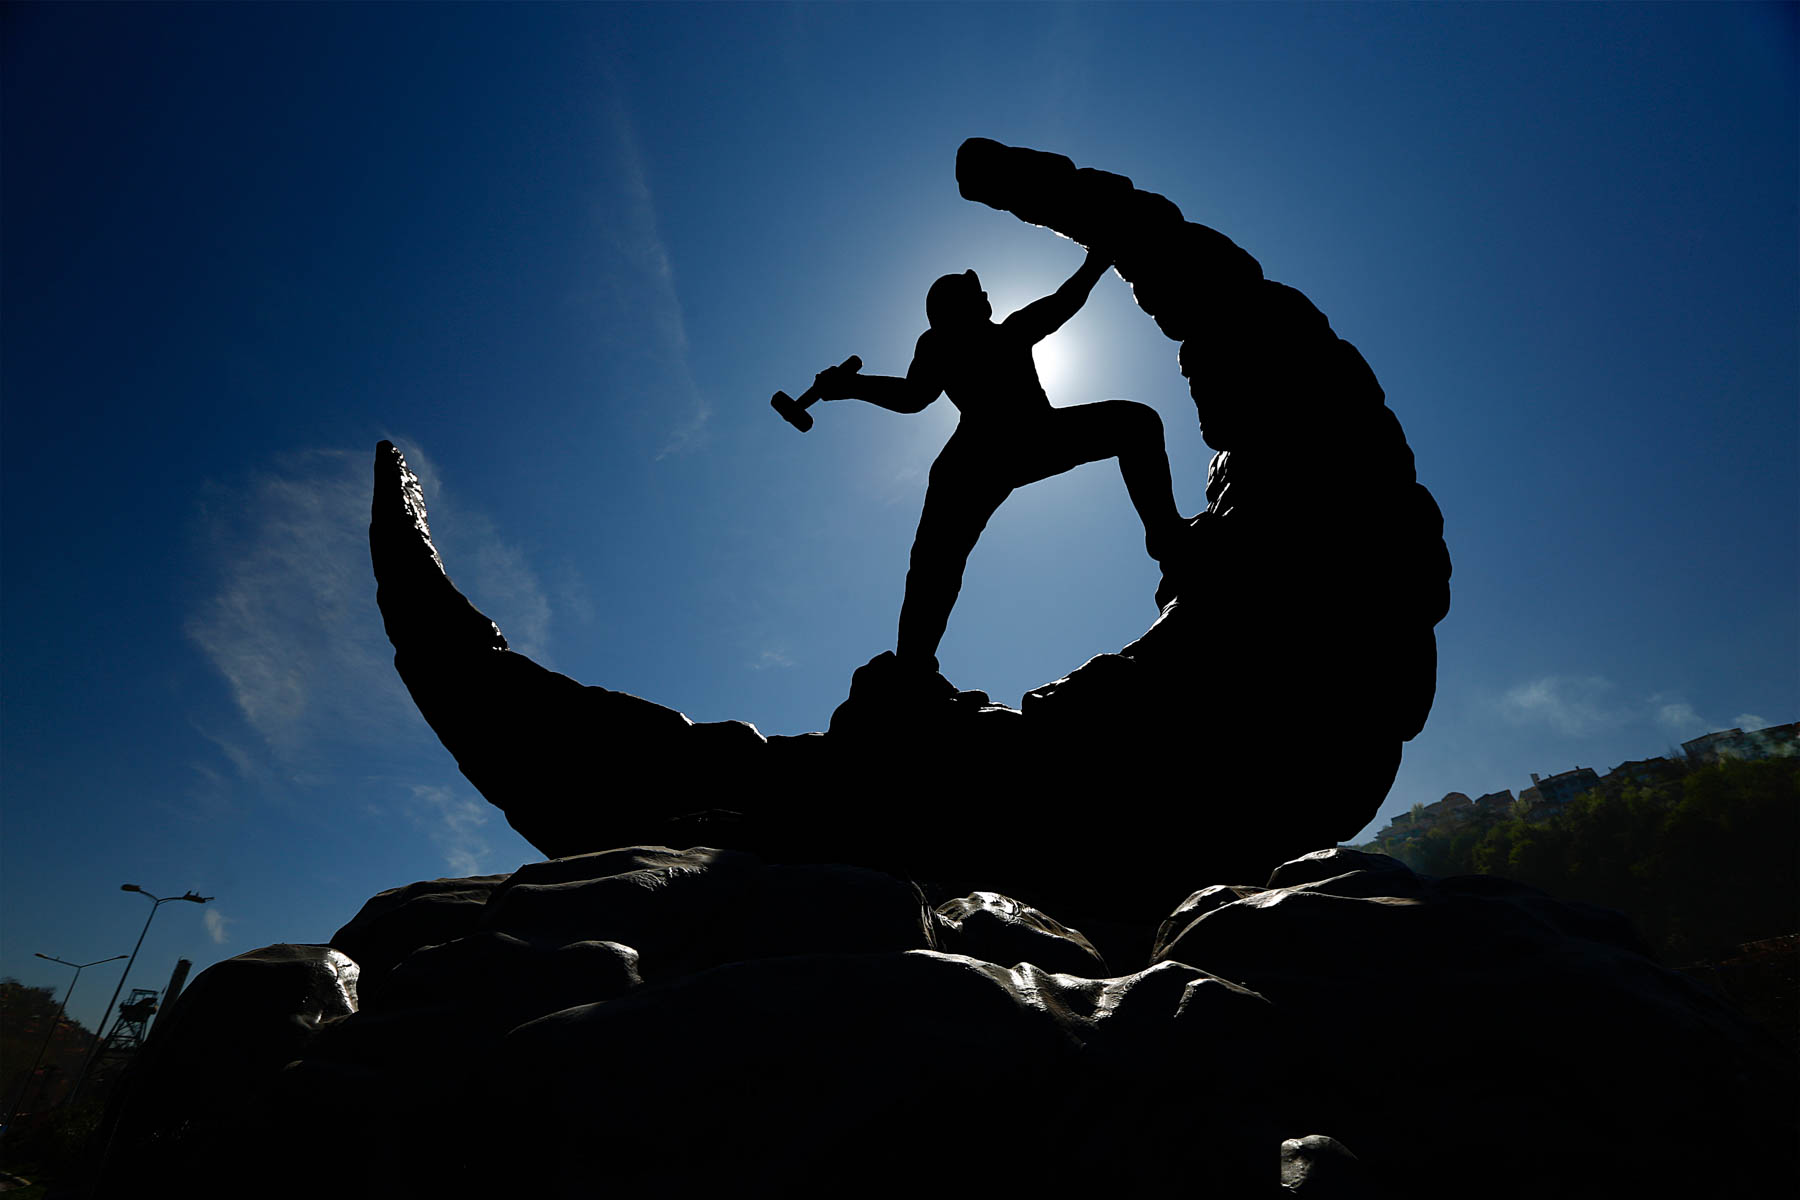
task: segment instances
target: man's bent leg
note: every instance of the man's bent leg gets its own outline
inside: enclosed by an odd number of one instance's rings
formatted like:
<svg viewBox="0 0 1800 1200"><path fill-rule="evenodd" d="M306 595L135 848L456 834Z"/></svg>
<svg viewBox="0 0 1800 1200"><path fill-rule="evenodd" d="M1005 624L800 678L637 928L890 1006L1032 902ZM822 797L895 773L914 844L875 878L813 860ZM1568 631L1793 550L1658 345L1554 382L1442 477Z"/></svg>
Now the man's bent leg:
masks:
<svg viewBox="0 0 1800 1200"><path fill-rule="evenodd" d="M965 564L987 522L1012 489L976 475L975 464L965 464L947 448L932 469L924 505L912 550L897 634L896 657L906 662L936 668L936 652L960 590Z"/></svg>
<svg viewBox="0 0 1800 1200"><path fill-rule="evenodd" d="M1045 478L1083 463L1117 456L1127 492L1145 528L1147 551L1159 562L1175 550L1184 523L1175 504L1161 418L1153 408L1130 400L1108 400L1056 410L1047 431L1044 455L1048 469L1032 478Z"/></svg>

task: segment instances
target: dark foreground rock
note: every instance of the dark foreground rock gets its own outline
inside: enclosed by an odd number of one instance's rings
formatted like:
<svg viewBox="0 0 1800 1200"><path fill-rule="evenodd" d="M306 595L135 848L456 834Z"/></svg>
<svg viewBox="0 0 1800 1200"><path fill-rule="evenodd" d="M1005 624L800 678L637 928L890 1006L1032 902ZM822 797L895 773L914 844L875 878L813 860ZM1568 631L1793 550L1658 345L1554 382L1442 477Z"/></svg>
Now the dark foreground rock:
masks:
<svg viewBox="0 0 1800 1200"><path fill-rule="evenodd" d="M475 1194L585 1197L630 1192L832 1195L925 1191L950 1197L1052 1182L1059 1191L1252 1197L1557 1197L1762 1194L1792 1177L1795 1062L1778 1044L1683 976L1655 965L1617 914L1564 903L1496 878L1428 879L1382 857L1331 850L1283 866L1269 881L1199 896L1165 924L1155 961L1105 969L1082 933L996 893L931 903L911 880L849 865L775 863L744 851L634 847L532 864L508 877L425 882L378 895L325 946L269 947L205 971L158 1026L115 1111L102 1195L293 1196L397 1197ZM357 974L344 947L383 967Z"/></svg>

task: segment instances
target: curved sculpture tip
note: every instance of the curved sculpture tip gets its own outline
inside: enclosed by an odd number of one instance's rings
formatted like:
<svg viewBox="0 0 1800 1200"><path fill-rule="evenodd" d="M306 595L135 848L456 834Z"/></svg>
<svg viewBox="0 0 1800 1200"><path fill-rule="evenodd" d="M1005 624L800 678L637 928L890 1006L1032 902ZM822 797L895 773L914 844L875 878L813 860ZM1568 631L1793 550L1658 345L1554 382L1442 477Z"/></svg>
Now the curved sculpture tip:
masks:
<svg viewBox="0 0 1800 1200"><path fill-rule="evenodd" d="M1007 149L1003 144L988 138L972 137L965 140L958 148L955 163L955 175L961 197L979 202L986 181L983 176L984 169Z"/></svg>
<svg viewBox="0 0 1800 1200"><path fill-rule="evenodd" d="M495 623L472 605L452 583L432 540L420 481L394 443L383 439L376 448L370 531L371 560L377 583L377 601L388 637L397 651L425 643L458 645L467 649L506 650L509 644Z"/></svg>
<svg viewBox="0 0 1800 1200"><path fill-rule="evenodd" d="M1049 226L1055 210L1041 203L1042 197L1058 195L1077 168L1071 159L1061 155L1027 148L1010 146L985 138L969 138L957 150L955 173L962 198L1009 212L1032 224ZM1075 231L1059 227L1057 231L1085 245ZM1091 235L1094 231L1084 228L1078 232Z"/></svg>
<svg viewBox="0 0 1800 1200"><path fill-rule="evenodd" d="M709 806L703 801L746 786L745 755L766 742L751 726L730 722L696 725L673 709L605 688L586 687L512 650L496 626L454 587L432 542L420 483L392 442L377 446L370 537L378 603L395 655L395 667L421 714L473 785L506 814L509 824L542 852L552 857L658 840L672 818ZM682 763L679 773L664 771L653 788L630 784L613 790L614 758L645 764Z"/></svg>

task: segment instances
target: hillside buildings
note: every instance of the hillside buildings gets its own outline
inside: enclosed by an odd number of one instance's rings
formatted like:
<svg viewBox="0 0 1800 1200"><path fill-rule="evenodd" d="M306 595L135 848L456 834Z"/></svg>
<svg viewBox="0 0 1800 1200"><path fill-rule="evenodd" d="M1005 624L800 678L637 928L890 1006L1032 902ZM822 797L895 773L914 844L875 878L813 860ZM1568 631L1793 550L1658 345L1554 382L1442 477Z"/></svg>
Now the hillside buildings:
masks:
<svg viewBox="0 0 1800 1200"><path fill-rule="evenodd" d="M1375 848L1402 846L1436 828L1474 824L1486 825L1509 819L1522 819L1536 823L1551 819L1576 797L1600 788L1621 788L1628 784L1649 786L1670 781L1696 768L1731 759L1749 761L1800 756L1800 721L1749 732L1735 728L1704 735L1682 744L1683 755L1679 760L1661 757L1623 762L1604 775L1584 766L1545 777L1532 772L1532 785L1514 796L1510 789L1490 793L1473 800L1461 792L1452 792L1432 804L1414 805L1411 811L1397 815L1374 839Z"/></svg>

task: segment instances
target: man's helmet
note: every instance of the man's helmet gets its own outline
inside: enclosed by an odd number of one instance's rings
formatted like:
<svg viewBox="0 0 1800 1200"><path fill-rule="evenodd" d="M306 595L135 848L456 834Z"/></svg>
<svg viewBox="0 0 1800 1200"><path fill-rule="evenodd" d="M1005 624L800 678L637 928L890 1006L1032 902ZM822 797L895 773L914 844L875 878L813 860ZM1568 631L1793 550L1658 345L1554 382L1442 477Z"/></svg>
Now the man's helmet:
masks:
<svg viewBox="0 0 1800 1200"><path fill-rule="evenodd" d="M935 328L963 322L975 307L975 301L981 294L980 283L973 269L962 272L941 276L931 285L926 298L926 310L929 323Z"/></svg>

